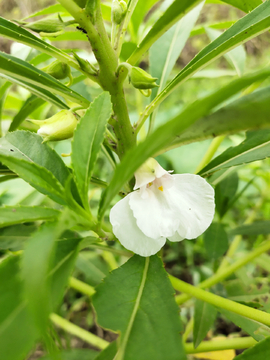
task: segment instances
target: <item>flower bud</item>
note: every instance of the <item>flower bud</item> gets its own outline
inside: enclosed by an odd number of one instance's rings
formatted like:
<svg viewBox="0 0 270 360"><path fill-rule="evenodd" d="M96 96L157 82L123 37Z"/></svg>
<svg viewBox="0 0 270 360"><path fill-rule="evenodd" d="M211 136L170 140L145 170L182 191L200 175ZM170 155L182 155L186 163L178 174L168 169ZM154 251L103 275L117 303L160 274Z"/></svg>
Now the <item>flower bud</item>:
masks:
<svg viewBox="0 0 270 360"><path fill-rule="evenodd" d="M70 66L58 60L56 60L49 65L41 69L42 70L53 77L59 80L63 79L67 77L70 77Z"/></svg>
<svg viewBox="0 0 270 360"><path fill-rule="evenodd" d="M59 19L46 19L44 20L40 20L33 22L30 23L17 21L20 25L35 32L40 33L40 32L47 33L54 33L62 31L65 27L65 23Z"/></svg>
<svg viewBox="0 0 270 360"><path fill-rule="evenodd" d="M130 81L135 88L140 89L150 89L160 86L155 83L155 82L157 79L158 78L154 78L149 74L145 71L138 67L135 67L133 66L130 71L129 78L130 76Z"/></svg>
<svg viewBox="0 0 270 360"><path fill-rule="evenodd" d="M127 5L125 1L121 0L122 1L114 0L113 0L112 5L111 15L112 21L113 22L116 24L120 24L123 20L127 10Z"/></svg>
<svg viewBox="0 0 270 360"><path fill-rule="evenodd" d="M88 60L83 59L76 54L76 52L73 52L73 54L79 65L82 70L92 75L96 75L97 73L97 69L91 64L87 61Z"/></svg>
<svg viewBox="0 0 270 360"><path fill-rule="evenodd" d="M43 142L50 141L57 141L67 139L73 136L73 133L77 125L77 119L74 114L74 113L69 110L62 110L48 119L42 121L38 120L28 120L34 123L40 125L40 129L36 132L44 138Z"/></svg>

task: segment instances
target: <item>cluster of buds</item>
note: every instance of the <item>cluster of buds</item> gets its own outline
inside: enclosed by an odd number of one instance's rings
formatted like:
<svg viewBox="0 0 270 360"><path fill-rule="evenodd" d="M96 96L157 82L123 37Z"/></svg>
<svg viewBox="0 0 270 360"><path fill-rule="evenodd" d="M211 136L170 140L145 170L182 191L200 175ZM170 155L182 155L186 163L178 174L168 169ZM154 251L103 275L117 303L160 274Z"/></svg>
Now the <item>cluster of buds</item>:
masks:
<svg viewBox="0 0 270 360"><path fill-rule="evenodd" d="M72 111L68 110L62 110L50 118L43 120L28 120L35 124L38 124L40 127L37 133L43 137L43 142L50 141L57 141L67 139L72 137L75 129L77 125L77 119L75 115Z"/></svg>

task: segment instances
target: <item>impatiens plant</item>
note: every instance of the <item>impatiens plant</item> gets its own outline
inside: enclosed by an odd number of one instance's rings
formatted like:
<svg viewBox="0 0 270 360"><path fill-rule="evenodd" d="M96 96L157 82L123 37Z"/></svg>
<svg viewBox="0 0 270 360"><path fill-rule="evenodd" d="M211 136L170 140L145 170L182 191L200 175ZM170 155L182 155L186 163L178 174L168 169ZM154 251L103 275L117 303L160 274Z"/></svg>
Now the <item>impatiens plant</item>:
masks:
<svg viewBox="0 0 270 360"><path fill-rule="evenodd" d="M261 62L246 67L245 43L263 34L269 41L270 17L270 0L169 0L115 0L107 2L99 0L57 0L59 2L19 20L0 18L0 36L12 41L11 53L0 53L0 360L56 359L137 360L179 360L199 358L253 360L266 360L269 356L270 334L269 275L270 245L269 199L270 111L269 64ZM233 18L216 22L203 20L213 9L232 9ZM192 44L197 53L190 61L182 60L183 52ZM60 46L60 41L78 40L75 46ZM237 356L238 349L246 351ZM231 335L222 339L219 334Z"/></svg>

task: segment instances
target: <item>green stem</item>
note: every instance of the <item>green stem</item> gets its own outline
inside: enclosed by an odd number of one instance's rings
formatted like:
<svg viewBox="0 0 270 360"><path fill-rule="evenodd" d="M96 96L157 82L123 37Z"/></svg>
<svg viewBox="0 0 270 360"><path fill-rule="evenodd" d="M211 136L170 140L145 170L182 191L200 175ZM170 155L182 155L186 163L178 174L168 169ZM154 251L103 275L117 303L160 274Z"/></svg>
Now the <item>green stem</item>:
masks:
<svg viewBox="0 0 270 360"><path fill-rule="evenodd" d="M212 159L216 152L223 140L224 140L225 136L219 136L212 140L212 141L208 149L203 158L199 164L195 171L195 173L197 173L207 165Z"/></svg>
<svg viewBox="0 0 270 360"><path fill-rule="evenodd" d="M192 317L189 321L186 326L185 331L182 337L182 341L185 343L187 340L189 336L189 335L193 329L194 323L194 318Z"/></svg>
<svg viewBox="0 0 270 360"><path fill-rule="evenodd" d="M206 291L189 284L188 284L181 280L175 278L171 279L174 288L179 291L183 292L191 296L216 306L235 313L248 318L259 322L268 326L270 326L270 314L238 303Z"/></svg>
<svg viewBox="0 0 270 360"><path fill-rule="evenodd" d="M95 16L95 24L91 24L91 16L87 13L71 0L58 0L69 12L80 25L87 33L94 54L98 62L100 71L98 77L101 86L104 90L109 91L113 105L114 114L111 121L111 125L113 126L118 141L117 152L120 158L124 155L126 151L135 145L136 141L135 133L129 119L129 116L124 94L122 83L119 83L116 73L118 65L118 59L115 52L112 47L105 28L101 12L100 1L97 0L97 4Z"/></svg>
<svg viewBox="0 0 270 360"><path fill-rule="evenodd" d="M56 314L52 313L50 316L50 320L58 327L59 327L72 335L76 336L81 339L85 341L95 347L102 350L106 348L109 344L108 342L87 331L72 323L63 318Z"/></svg>
<svg viewBox="0 0 270 360"><path fill-rule="evenodd" d="M249 253L243 258L236 261L231 265L222 270L223 271L218 272L206 280L201 283L197 286L198 289L209 288L214 285L220 282L248 263L253 260L257 257L261 255L261 254L270 250L270 240L259 247L253 251ZM176 296L176 301L178 305L182 304L188 300L193 296L188 294L183 294ZM170 279L173 285L177 284L177 279L171 276L170 275ZM174 289L179 290L178 287Z"/></svg>
<svg viewBox="0 0 270 360"><path fill-rule="evenodd" d="M184 346L187 354L191 354L216 351L234 349L243 349L250 348L257 344L257 341L251 337L245 337L241 338L224 338L224 340L216 340L206 341L202 342L195 350L193 343L186 343Z"/></svg>
<svg viewBox="0 0 270 360"><path fill-rule="evenodd" d="M74 289L90 297L92 297L95 293L96 292L95 289L91 286L73 277L70 277L69 282L69 286Z"/></svg>

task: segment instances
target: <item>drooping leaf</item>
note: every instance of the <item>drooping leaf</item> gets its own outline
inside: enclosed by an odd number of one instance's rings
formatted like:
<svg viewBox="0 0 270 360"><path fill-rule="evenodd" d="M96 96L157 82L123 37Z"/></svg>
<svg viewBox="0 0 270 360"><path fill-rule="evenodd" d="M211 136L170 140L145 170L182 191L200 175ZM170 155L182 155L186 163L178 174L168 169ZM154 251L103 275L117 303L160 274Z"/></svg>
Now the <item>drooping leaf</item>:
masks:
<svg viewBox="0 0 270 360"><path fill-rule="evenodd" d="M25 131L15 131L17 132L8 133L5 137L0 139L0 158L3 164L4 164L39 191L51 197L56 201L61 203L65 202L65 184L70 174L69 170L60 157L48 144L42 142L42 138L36 134Z"/></svg>
<svg viewBox="0 0 270 360"><path fill-rule="evenodd" d="M268 337L268 338L262 341L261 341L256 345L250 349L246 350L241 354L235 357L235 360L266 360L269 356L270 358L270 337Z"/></svg>
<svg viewBox="0 0 270 360"><path fill-rule="evenodd" d="M211 260L215 260L217 259L224 254L227 250L229 245L228 241L228 237L226 232L222 224L213 222L203 235L204 244L206 249L207 255Z"/></svg>
<svg viewBox="0 0 270 360"><path fill-rule="evenodd" d="M212 173L218 170L251 162L264 159L270 156L270 130L261 130L248 133L246 139L241 143L235 147L231 147L226 150L220 155L211 161L205 168L200 171L200 174L204 175ZM261 94L264 101L260 103L262 111L262 117L265 111L265 117L267 117L267 111L270 95L270 88L263 89L247 97L242 99L237 102L240 106L243 105L240 109L241 113L241 119L243 119L244 114L249 108L250 112L253 105L254 106L255 101L252 101L257 93L259 98ZM253 112L249 117L255 116ZM256 110L256 116L258 116L258 112ZM248 99L250 105L248 107ZM236 107L232 108L236 110ZM243 112L241 110L245 108Z"/></svg>
<svg viewBox="0 0 270 360"><path fill-rule="evenodd" d="M200 300L196 299L195 306L194 324L193 333L193 338L194 348L198 347L201 342L206 336L208 332L212 326L215 320L217 313L215 307L210 304L207 303Z"/></svg>
<svg viewBox="0 0 270 360"><path fill-rule="evenodd" d="M41 70L36 68L30 64L13 56L0 52L0 73L1 73L21 82L23 85L24 83L28 86L32 84L36 87L54 93L63 97L71 101L84 106L89 106L89 101L83 97L79 94L72 90L67 87L59 81Z"/></svg>
<svg viewBox="0 0 270 360"><path fill-rule="evenodd" d="M150 30L138 46L136 50L132 54L128 60L129 63L134 65L146 51L150 48L152 44L156 41L169 29L178 21L189 11L198 4L202 0L183 0L181 1L175 0L167 9L162 16L158 19Z"/></svg>
<svg viewBox="0 0 270 360"><path fill-rule="evenodd" d="M96 310L98 323L102 326L121 333L120 338L117 344L118 346L117 355L128 360L132 360L136 358L143 360L174 359L186 359L181 341L179 332L181 328L177 307L172 296L173 292L166 273L160 259L156 256L145 258L135 255L119 269L115 270L106 278L102 284L97 287L97 291L93 298L93 304Z"/></svg>
<svg viewBox="0 0 270 360"><path fill-rule="evenodd" d="M270 75L270 71L267 70L256 74L244 76L234 81L211 94L203 99L199 99L187 107L176 117L154 131L145 141L140 143L137 147L127 152L125 156L117 167L110 183L103 195L100 205L99 216L102 217L107 207L112 199L121 189L124 184L130 180L136 170L150 157L167 148L173 143L174 139L179 138L188 132L189 138L193 136L188 130L192 128L197 130L199 121L195 124L196 121L209 113L212 109L225 101L246 87L260 79L264 79ZM255 128L270 125L269 117L265 112L265 117L261 118L249 116L249 122L235 121L229 123L228 128L223 123L218 121L219 126L223 126L223 133L231 132L231 133L239 131L239 127L243 130L243 126L251 128ZM267 94L262 101L266 109L269 99ZM201 129L197 134L197 140L201 140ZM211 129L207 126L207 131L211 133Z"/></svg>
<svg viewBox="0 0 270 360"><path fill-rule="evenodd" d="M225 317L241 328L247 333L251 336L257 341L259 341L263 340L268 336L270 335L270 328L265 325L256 321L247 318L223 309L219 308L218 307L218 311L222 313Z"/></svg>
<svg viewBox="0 0 270 360"><path fill-rule="evenodd" d="M212 62L219 57L237 46L266 31L270 28L270 3L268 0L251 12L239 20L214 41L212 42L196 55L174 78L163 90L146 108L141 116L141 119L146 119L155 109L163 101L181 84L192 76L196 72ZM133 59L131 55L131 63Z"/></svg>
<svg viewBox="0 0 270 360"><path fill-rule="evenodd" d="M93 169L103 141L107 123L111 116L112 111L112 107L109 93L104 92L92 102L89 108L81 119L74 133L74 139L72 145L72 159L75 177L79 192L86 209L89 207L88 202L88 189Z"/></svg>
<svg viewBox="0 0 270 360"><path fill-rule="evenodd" d="M8 226L25 222L31 222L39 220L54 220L60 215L60 211L50 208L43 207L37 206L2 206L0 209L0 228Z"/></svg>

